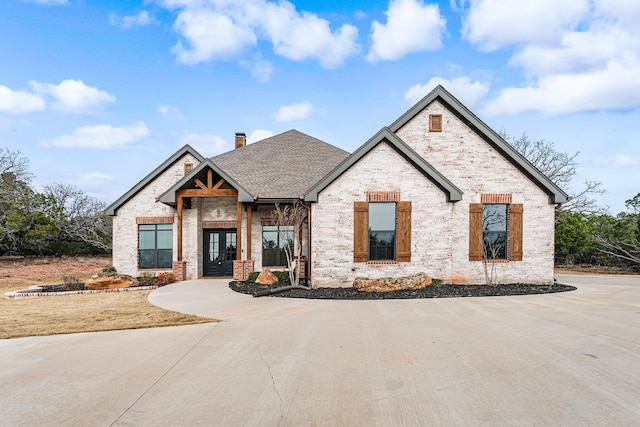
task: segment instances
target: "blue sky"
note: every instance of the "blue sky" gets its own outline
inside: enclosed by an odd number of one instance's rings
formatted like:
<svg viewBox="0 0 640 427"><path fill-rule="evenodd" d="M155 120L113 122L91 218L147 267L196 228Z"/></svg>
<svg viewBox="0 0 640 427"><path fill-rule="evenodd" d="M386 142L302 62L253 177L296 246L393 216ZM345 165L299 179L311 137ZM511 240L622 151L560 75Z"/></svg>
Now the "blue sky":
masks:
<svg viewBox="0 0 640 427"><path fill-rule="evenodd" d="M235 131L247 132L250 142L294 128L352 152L382 127L391 123L436 85L440 83L494 129L554 142L559 151L580 152L575 188L585 179L601 181L607 193L598 199L614 213L624 210L624 201L640 192L640 15L640 3L635 0L457 0L434 2L418 0L369 1L173 0L3 0L0 9L0 145L21 151L29 158L36 186L59 181L73 184L110 204L186 142L208 157L231 149Z"/></svg>

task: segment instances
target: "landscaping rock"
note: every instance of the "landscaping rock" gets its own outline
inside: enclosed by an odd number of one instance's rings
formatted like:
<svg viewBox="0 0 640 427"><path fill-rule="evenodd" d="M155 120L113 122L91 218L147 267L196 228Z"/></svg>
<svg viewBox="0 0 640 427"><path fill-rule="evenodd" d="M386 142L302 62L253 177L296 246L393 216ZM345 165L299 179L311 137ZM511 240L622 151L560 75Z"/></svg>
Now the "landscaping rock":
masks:
<svg viewBox="0 0 640 427"><path fill-rule="evenodd" d="M423 273L419 273L411 276L398 278L387 278L371 279L362 277L358 277L354 280L353 288L361 292L389 292L405 290L411 290L422 289L431 285L433 280L427 275Z"/></svg>
<svg viewBox="0 0 640 427"><path fill-rule="evenodd" d="M262 285L269 285L274 284L279 282L279 279L267 268L263 268L263 269L257 278L255 282Z"/></svg>
<svg viewBox="0 0 640 427"><path fill-rule="evenodd" d="M122 276L112 277L108 276L88 279L85 285L86 288L95 290L102 289L112 289L125 288L139 285L137 279L131 276L121 275Z"/></svg>

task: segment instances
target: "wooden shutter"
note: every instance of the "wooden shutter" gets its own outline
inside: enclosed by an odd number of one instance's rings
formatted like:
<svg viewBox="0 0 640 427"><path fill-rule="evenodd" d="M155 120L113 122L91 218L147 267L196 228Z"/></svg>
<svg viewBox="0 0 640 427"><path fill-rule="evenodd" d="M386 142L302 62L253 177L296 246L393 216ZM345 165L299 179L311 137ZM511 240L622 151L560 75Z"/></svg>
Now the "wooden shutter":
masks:
<svg viewBox="0 0 640 427"><path fill-rule="evenodd" d="M397 203L397 255L396 260L399 262L411 262L411 201L401 201Z"/></svg>
<svg viewBox="0 0 640 427"><path fill-rule="evenodd" d="M510 204L509 209L509 261L522 261L523 253L522 247L523 241L523 204Z"/></svg>
<svg viewBox="0 0 640 427"><path fill-rule="evenodd" d="M483 247L482 243L483 239L483 231L482 227L483 223L483 205L480 203L473 203L469 205L469 261L482 261L483 257Z"/></svg>
<svg viewBox="0 0 640 427"><path fill-rule="evenodd" d="M368 242L369 238L368 227L368 202L354 202L354 262L368 262Z"/></svg>

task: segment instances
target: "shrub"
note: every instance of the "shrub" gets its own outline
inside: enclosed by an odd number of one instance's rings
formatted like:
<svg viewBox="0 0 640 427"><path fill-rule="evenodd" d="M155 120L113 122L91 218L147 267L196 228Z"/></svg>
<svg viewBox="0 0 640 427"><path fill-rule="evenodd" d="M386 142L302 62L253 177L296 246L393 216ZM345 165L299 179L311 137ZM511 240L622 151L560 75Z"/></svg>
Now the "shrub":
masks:
<svg viewBox="0 0 640 427"><path fill-rule="evenodd" d="M102 269L102 272L106 274L111 273L116 273L116 268L113 266L109 266L111 267L106 267Z"/></svg>
<svg viewBox="0 0 640 427"><path fill-rule="evenodd" d="M249 274L247 280L249 282L255 282L260 273L261 272L255 271L250 273Z"/></svg>
<svg viewBox="0 0 640 427"><path fill-rule="evenodd" d="M176 279L173 273L169 272L164 272L160 274L159 274L156 279L156 283L159 287L162 286L172 283L176 282Z"/></svg>
<svg viewBox="0 0 640 427"><path fill-rule="evenodd" d="M438 287L442 285L442 279L432 278L432 282L431 286L436 287Z"/></svg>
<svg viewBox="0 0 640 427"><path fill-rule="evenodd" d="M156 284L156 278L154 274L153 273L144 272L141 276L137 277L140 286L151 286Z"/></svg>
<svg viewBox="0 0 640 427"><path fill-rule="evenodd" d="M273 274L278 278L280 282L289 280L289 272L287 271L272 271Z"/></svg>
<svg viewBox="0 0 640 427"><path fill-rule="evenodd" d="M71 291L80 290L84 290L85 286L83 282L81 281L76 277L71 275L63 274L62 281L63 279L64 288L67 290L73 290Z"/></svg>

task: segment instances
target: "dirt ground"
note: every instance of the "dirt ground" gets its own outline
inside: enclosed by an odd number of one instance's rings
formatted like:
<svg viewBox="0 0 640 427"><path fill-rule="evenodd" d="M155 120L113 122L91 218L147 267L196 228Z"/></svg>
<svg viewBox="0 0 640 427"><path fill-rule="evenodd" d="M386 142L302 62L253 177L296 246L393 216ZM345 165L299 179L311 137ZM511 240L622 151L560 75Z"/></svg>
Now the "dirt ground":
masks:
<svg viewBox="0 0 640 427"><path fill-rule="evenodd" d="M46 335L113 330L182 325L211 322L215 320L164 310L150 304L146 299L150 291L116 292L109 293L35 298L16 300L4 299L5 292L25 289L32 285L61 283L63 274L76 277L83 280L111 265L111 259L98 257L32 258L0 258L0 339L40 335Z"/></svg>

